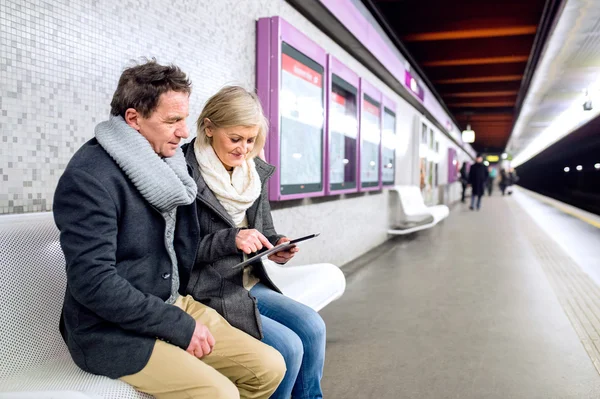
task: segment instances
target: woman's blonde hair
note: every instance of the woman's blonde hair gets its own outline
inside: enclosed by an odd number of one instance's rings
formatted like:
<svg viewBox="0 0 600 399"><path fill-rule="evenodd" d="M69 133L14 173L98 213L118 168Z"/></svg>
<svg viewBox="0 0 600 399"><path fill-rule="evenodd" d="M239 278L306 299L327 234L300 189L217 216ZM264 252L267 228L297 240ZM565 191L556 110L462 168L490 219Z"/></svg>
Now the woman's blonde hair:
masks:
<svg viewBox="0 0 600 399"><path fill-rule="evenodd" d="M197 139L210 144L213 138L206 136L207 125L205 122L206 119L210 120L211 125L216 128L224 128L236 126L253 127L257 126L259 127L253 150L248 154L247 159L251 159L259 155L265 144L268 127L268 122L264 114L260 101L255 93L248 91L240 86L226 86L210 98L206 103L197 121Z"/></svg>

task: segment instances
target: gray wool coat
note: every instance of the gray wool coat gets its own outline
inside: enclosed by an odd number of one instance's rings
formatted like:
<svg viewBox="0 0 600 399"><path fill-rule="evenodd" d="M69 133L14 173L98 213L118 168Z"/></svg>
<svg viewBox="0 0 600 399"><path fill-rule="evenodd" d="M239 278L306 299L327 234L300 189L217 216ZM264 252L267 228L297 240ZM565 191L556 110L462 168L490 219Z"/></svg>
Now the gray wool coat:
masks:
<svg viewBox="0 0 600 399"><path fill-rule="evenodd" d="M196 138L191 143L183 146L188 168L198 187L196 203L198 220L200 229L200 240L195 263L187 287L187 292L197 300L216 310L233 326L258 339L262 339L262 328L255 298L243 286L243 267L236 267L243 259L243 252L236 248L235 238L240 228L236 227L232 219L202 178L193 149ZM274 172L276 168L256 157L255 163L262 185L261 195L247 211L248 228L259 230L274 246L283 235L276 234L272 219L266 184L268 179ZM261 261L253 264L253 274L258 277L263 284L277 292L281 292L270 279Z"/></svg>

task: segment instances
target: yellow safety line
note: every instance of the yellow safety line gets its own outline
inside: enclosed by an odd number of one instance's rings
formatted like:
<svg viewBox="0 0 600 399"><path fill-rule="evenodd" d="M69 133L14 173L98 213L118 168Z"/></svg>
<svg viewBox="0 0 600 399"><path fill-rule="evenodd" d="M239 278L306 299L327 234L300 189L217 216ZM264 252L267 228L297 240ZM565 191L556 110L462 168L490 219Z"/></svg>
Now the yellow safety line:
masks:
<svg viewBox="0 0 600 399"><path fill-rule="evenodd" d="M540 197L539 200L548 204L563 212L579 219L595 227L600 229L600 222L591 219L576 213L566 208L556 204L552 201L548 200L539 194L534 192L530 192L536 195L536 197Z"/></svg>

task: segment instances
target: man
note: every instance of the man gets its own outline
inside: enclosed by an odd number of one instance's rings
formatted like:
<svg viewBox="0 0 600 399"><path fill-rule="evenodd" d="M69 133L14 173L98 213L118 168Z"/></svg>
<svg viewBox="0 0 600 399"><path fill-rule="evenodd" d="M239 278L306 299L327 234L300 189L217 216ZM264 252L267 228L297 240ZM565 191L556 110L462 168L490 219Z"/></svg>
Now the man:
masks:
<svg viewBox="0 0 600 399"><path fill-rule="evenodd" d="M268 398L284 376L285 368L282 356L272 348L229 325L215 310L178 293L185 288L197 252L199 229L194 203L197 187L189 176L179 143L189 136L186 123L191 85L185 74L176 66L162 66L153 61L124 70L112 100L110 119L96 126L95 135L72 158L58 184L54 199L54 214L66 260L67 285L60 327L72 357L76 364L85 371L120 379L159 399L184 398Z"/></svg>
<svg viewBox="0 0 600 399"><path fill-rule="evenodd" d="M481 154L477 154L476 163L470 167L469 174L469 183L472 187L471 202L470 209L474 211L475 203L475 199L477 198L476 208L479 210L481 205L481 199L484 194L485 184L488 178L488 172L486 167L483 163L483 158Z"/></svg>

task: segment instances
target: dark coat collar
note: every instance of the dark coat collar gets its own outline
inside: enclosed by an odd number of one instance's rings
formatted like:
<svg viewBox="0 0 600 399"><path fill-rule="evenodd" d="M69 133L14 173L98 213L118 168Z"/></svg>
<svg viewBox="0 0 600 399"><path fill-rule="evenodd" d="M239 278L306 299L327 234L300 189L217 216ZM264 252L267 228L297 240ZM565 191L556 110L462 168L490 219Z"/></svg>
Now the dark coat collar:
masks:
<svg viewBox="0 0 600 399"><path fill-rule="evenodd" d="M207 185L200 172L198 164L193 150L196 137L191 142L182 146L182 149L185 155L188 171L198 186L197 199L210 208L229 224L233 227L236 227L230 216L216 197ZM266 182L270 176L274 173L276 168L257 157L255 160L256 169L263 185L262 191L266 190ZM249 219L249 224L254 226L254 220L250 220L250 215L256 215L256 209L254 209L258 204L260 198L248 209Z"/></svg>

